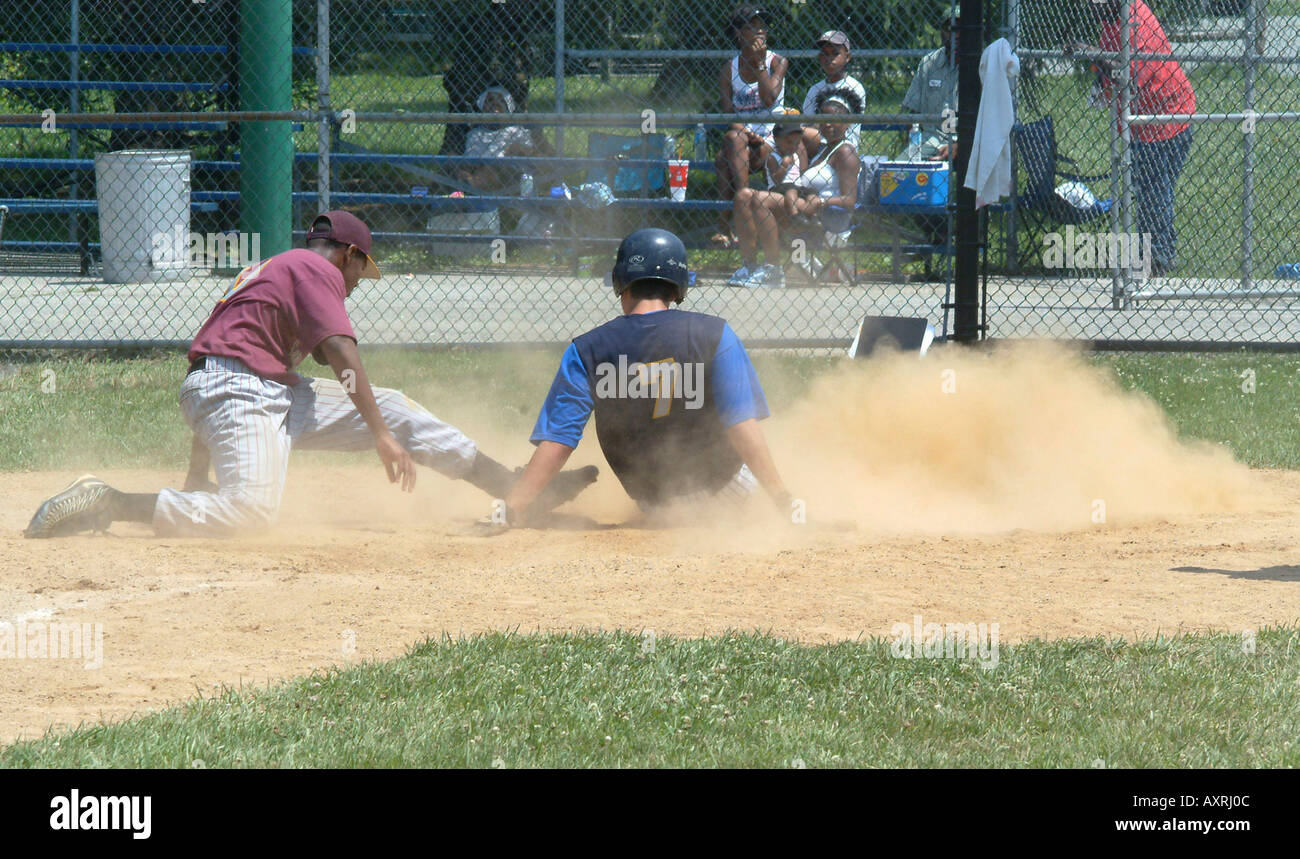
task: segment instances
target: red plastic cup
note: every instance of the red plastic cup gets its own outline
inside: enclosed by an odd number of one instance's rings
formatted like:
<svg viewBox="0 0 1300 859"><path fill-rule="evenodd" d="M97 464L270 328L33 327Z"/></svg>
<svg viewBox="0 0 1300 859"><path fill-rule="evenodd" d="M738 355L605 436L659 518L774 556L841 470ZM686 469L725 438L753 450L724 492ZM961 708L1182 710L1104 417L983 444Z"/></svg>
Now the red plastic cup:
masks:
<svg viewBox="0 0 1300 859"><path fill-rule="evenodd" d="M689 166L689 160L668 160L668 181L671 199L675 201L684 201L686 197L686 190L688 182Z"/></svg>

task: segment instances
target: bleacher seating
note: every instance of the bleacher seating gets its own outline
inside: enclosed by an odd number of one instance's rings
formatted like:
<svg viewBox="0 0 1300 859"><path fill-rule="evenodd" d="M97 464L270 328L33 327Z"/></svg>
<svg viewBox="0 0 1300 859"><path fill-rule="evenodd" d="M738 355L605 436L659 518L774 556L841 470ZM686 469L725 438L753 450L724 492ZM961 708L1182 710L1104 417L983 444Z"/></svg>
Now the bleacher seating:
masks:
<svg viewBox="0 0 1300 859"><path fill-rule="evenodd" d="M139 81L16 79L0 79L0 90L24 91L198 92L228 93L231 85L226 81ZM190 45L47 42L0 42L0 54L9 52L215 55L226 56L233 50L226 45ZM96 243L65 241L11 240L4 243L4 270L12 271L19 267L60 268L68 261L59 255L73 255L76 266L85 271L87 260L99 251ZM0 202L10 214L68 214L76 218L97 212L96 200L80 198L0 198ZM79 130L222 132L228 129L228 123L208 121L173 121L139 122L103 120L92 122L80 122L74 127ZM67 172L94 171L93 159L77 158L69 135L70 158L0 158L0 169ZM223 170L237 169L237 162L196 162L195 168ZM193 211L214 211L217 202L196 200L191 205ZM291 50L295 56L314 56L315 48L296 46ZM21 128L40 128L41 122L6 126Z"/></svg>

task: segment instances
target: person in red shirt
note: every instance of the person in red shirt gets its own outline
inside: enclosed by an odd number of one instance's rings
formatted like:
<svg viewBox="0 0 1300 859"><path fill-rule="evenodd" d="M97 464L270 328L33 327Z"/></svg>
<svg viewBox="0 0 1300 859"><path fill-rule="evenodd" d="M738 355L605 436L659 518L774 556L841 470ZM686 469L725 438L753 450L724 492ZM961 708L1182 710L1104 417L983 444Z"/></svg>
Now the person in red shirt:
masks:
<svg viewBox="0 0 1300 859"><path fill-rule="evenodd" d="M1164 123L1132 126L1130 134L1134 189L1138 205L1138 232L1152 235L1152 272L1159 276L1176 265L1175 188L1190 151L1193 130L1186 120ZM1185 72L1176 60L1135 60L1131 62L1132 94L1129 105L1133 115L1190 114L1196 111L1195 93ZM1090 0L1090 6L1100 25L1100 47L1077 43L1071 49L1080 53L1121 52L1125 0ZM1144 0L1133 0L1131 49L1134 54L1168 54L1173 51L1163 28ZM1121 108L1120 98L1112 83L1118 63L1097 58L1094 62L1104 70L1103 85L1106 97L1115 104L1117 114Z"/></svg>
<svg viewBox="0 0 1300 859"><path fill-rule="evenodd" d="M330 211L314 218L305 248L290 250L245 268L233 281L193 340L188 355L190 366L179 392L181 411L194 436L189 474L182 491L166 489L158 493L123 493L88 474L42 503L25 532L27 537L49 537L107 528L114 520L148 523L160 534L205 536L228 535L273 525L277 517L291 448L358 451L373 447L392 481L407 491L414 489L417 463L465 481L503 500L518 476L480 451L472 440L398 391L370 386L344 302L363 278L378 279L381 274L370 255L371 231L358 217L343 211ZM566 472L540 511L573 498L596 478L594 466ZM336 379L302 377L294 370L308 353L333 369ZM208 481L209 467L215 470L216 484Z"/></svg>

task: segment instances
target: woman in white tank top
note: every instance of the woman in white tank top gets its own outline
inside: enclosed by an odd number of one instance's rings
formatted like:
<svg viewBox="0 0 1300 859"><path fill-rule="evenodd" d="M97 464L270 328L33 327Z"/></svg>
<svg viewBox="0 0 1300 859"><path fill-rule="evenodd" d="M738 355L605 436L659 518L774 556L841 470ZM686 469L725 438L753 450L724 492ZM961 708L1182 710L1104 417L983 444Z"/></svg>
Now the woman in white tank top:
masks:
<svg viewBox="0 0 1300 859"><path fill-rule="evenodd" d="M860 163L856 150L845 142L850 123L834 121L834 116L862 112L861 100L848 90L830 89L818 97L818 113L827 115L827 120L819 124L825 142L809 161L796 183L801 192L796 200L791 201L773 192L742 189L736 197L735 212L744 265L731 278L730 283L754 287L784 286L784 272L779 230L796 214L819 218L828 206L836 206L851 214L857 202L857 188ZM760 267L757 263L757 249L761 245L766 263Z"/></svg>
<svg viewBox="0 0 1300 859"><path fill-rule="evenodd" d="M743 79L740 72L742 58L739 54L730 61L731 74L730 79L733 112L766 115L780 112L783 108L784 94L784 80L782 75L774 103L768 104L764 103L758 81L748 82ZM766 139L772 134L773 122L752 122L744 125L743 129ZM768 76L774 78L772 68L779 56L767 50L758 68L766 69Z"/></svg>
<svg viewBox="0 0 1300 859"><path fill-rule="evenodd" d="M851 211L856 204L860 162L855 148L845 143L850 124L833 120L834 115L839 115L862 112L861 100L849 89L831 89L823 92L818 99L818 114L827 114L827 120L819 124L824 142L820 149L811 155L807 166L797 183L810 191L808 198L800 201L800 214L816 215L828 206L836 206Z"/></svg>
<svg viewBox="0 0 1300 859"><path fill-rule="evenodd" d="M729 22L728 31L738 46L739 53L720 68L718 77L722 113L772 114L784 108L784 82L789 60L767 49L767 28L760 11L751 6L742 6ZM730 125L716 160L719 196L723 201L733 201L738 190L748 185L750 173L763 169L762 145L772 128L770 121ZM711 240L714 244L729 248L734 240L726 213L720 214L718 230Z"/></svg>
<svg viewBox="0 0 1300 859"><path fill-rule="evenodd" d="M832 162L833 156L840 147L846 144L848 140L841 140L833 145L828 142L809 163L808 169L796 180L800 186L809 190L814 195L822 197L833 197L840 188L839 176Z"/></svg>

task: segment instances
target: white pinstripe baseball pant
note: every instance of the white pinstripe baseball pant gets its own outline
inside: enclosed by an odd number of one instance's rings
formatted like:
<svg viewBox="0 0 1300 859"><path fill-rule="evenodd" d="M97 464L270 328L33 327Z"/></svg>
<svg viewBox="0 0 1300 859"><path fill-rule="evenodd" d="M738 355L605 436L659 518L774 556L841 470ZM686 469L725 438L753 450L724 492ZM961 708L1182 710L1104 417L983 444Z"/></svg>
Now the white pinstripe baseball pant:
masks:
<svg viewBox="0 0 1300 859"><path fill-rule="evenodd" d="M373 435L341 384L333 379L304 378L292 387L258 376L236 359L208 357L204 368L186 376L180 390L180 407L188 425L208 449L219 489L217 493L160 491L152 523L159 534L223 536L273 524L278 514L291 448L361 452L374 446ZM372 389L386 424L415 461L454 479L467 473L477 454L476 444L456 428L440 420L397 390L376 387Z"/></svg>
<svg viewBox="0 0 1300 859"><path fill-rule="evenodd" d="M669 505L688 504L702 504L712 500L721 501L730 508L742 508L757 491L759 484L748 465L743 464L730 481L716 491L700 491L672 497L664 503ZM638 507L644 512L651 512L656 509L656 505L638 502Z"/></svg>

